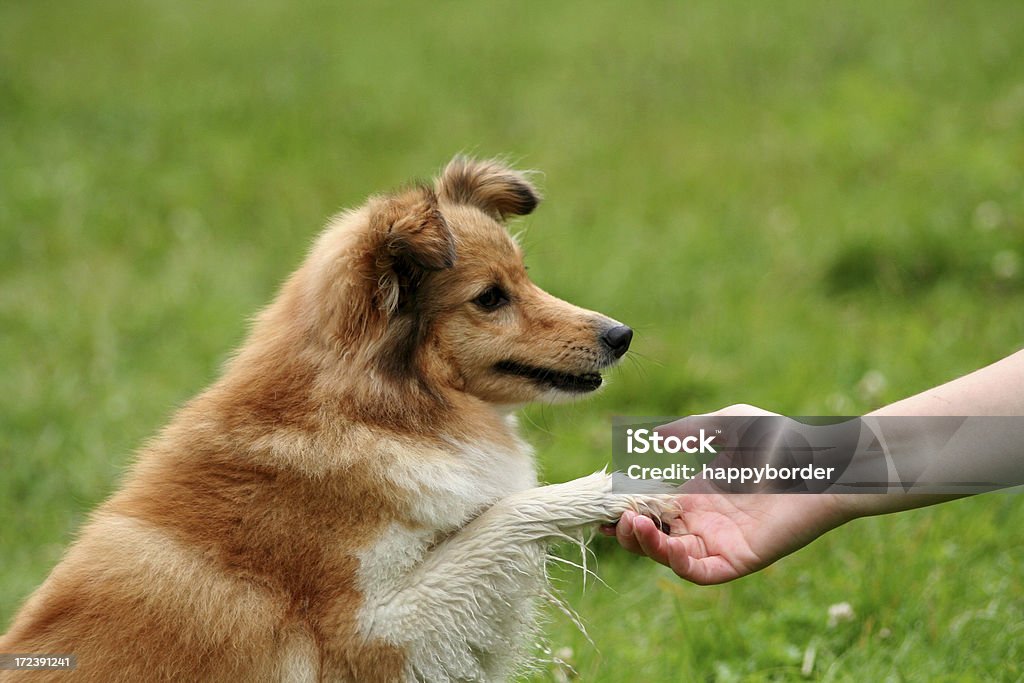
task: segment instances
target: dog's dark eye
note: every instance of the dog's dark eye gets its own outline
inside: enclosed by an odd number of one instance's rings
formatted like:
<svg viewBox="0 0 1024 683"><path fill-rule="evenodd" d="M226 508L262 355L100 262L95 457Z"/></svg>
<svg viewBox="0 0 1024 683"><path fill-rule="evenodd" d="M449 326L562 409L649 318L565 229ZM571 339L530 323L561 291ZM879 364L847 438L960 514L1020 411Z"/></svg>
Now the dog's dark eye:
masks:
<svg viewBox="0 0 1024 683"><path fill-rule="evenodd" d="M473 303L485 310L490 311L494 310L508 303L509 299L507 295L500 286L495 285L490 287L474 299Z"/></svg>

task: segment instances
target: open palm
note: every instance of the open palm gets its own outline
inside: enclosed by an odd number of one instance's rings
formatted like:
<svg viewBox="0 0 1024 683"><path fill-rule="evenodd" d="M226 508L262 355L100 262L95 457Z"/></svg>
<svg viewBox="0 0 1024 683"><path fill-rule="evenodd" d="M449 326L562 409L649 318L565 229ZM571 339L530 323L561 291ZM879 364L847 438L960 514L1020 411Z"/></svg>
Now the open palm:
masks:
<svg viewBox="0 0 1024 683"><path fill-rule="evenodd" d="M665 518L670 532L665 533L649 518L626 511L613 532L622 546L671 567L680 577L701 585L723 583L762 569L846 520L834 496L809 494L748 494L692 493L677 497L678 510Z"/></svg>

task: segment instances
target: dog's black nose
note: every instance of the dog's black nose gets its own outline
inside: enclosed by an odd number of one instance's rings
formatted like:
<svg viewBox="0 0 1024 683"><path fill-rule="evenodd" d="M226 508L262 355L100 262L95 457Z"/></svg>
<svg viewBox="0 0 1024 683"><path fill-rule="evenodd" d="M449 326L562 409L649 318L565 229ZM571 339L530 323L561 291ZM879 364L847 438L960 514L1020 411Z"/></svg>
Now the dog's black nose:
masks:
<svg viewBox="0 0 1024 683"><path fill-rule="evenodd" d="M630 327L623 325L619 325L606 330L603 334L601 338L611 351L616 358L623 356L629 348L633 335L633 331Z"/></svg>

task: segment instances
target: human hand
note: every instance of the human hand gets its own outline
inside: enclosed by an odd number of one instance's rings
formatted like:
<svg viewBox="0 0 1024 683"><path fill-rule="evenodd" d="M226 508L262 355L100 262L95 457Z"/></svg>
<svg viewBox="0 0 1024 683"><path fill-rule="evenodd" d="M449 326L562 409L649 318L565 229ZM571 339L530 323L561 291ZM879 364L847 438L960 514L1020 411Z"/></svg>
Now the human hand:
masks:
<svg viewBox="0 0 1024 683"><path fill-rule="evenodd" d="M673 569L680 577L700 585L724 583L757 571L810 542L823 533L847 521L835 496L828 494L749 494L698 493L680 495L677 499L678 511L662 521L669 526L669 534L664 532L648 517L627 510L614 527L602 527L602 533L614 536L625 549L651 558Z"/></svg>
<svg viewBox="0 0 1024 683"><path fill-rule="evenodd" d="M723 583L757 571L810 542L822 534L852 518L851 512L840 496L829 494L736 494L717 491L698 479L683 485L683 493L676 498L677 510L662 519L670 531L664 533L650 518L626 511L614 527L602 527L602 533L613 535L625 549L651 558L670 567L682 578L703 585ZM749 405L735 405L710 414L687 418L658 429L660 433L682 435L714 424L714 418L724 416L766 416L775 414Z"/></svg>

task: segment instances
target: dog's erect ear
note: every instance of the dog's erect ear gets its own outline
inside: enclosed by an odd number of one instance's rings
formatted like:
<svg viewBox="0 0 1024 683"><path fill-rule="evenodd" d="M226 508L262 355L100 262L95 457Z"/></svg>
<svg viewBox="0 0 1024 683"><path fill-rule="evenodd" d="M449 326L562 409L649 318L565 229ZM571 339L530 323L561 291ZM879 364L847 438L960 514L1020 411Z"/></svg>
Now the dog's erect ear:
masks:
<svg viewBox="0 0 1024 683"><path fill-rule="evenodd" d="M378 286L378 306L389 314L399 309L414 290L426 272L441 270L452 267L456 258L455 243L451 231L438 207L438 197L431 188L417 187L400 194L380 199L380 204L372 214L370 227L375 257L374 268Z"/></svg>
<svg viewBox="0 0 1024 683"><path fill-rule="evenodd" d="M456 156L447 166L436 182L436 190L439 197L444 201L475 206L500 221L511 215L526 215L533 211L540 201L540 194L523 173L509 168L495 160L477 160L463 156Z"/></svg>

